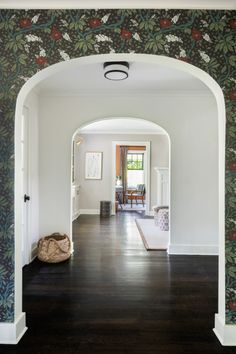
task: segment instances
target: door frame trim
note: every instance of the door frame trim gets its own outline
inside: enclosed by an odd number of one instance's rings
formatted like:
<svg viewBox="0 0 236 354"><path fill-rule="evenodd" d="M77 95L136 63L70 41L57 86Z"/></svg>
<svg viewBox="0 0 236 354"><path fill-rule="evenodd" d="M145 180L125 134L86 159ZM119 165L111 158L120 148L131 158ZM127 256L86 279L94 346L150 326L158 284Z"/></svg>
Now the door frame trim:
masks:
<svg viewBox="0 0 236 354"><path fill-rule="evenodd" d="M116 145L122 145L142 146L146 147L145 161L144 165L145 175L146 197L146 204L145 215L150 215L150 148L151 144L150 141L130 141L132 140L124 141L121 140L117 141L112 141L112 170L111 177L112 175L111 191L112 213L114 216L115 212L115 195L116 173Z"/></svg>

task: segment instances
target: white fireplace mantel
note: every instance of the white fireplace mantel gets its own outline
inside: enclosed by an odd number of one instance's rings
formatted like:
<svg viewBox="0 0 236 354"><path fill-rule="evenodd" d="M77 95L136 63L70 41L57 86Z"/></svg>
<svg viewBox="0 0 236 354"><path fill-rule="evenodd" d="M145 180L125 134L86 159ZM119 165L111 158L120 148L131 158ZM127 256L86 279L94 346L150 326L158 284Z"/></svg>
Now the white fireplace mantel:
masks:
<svg viewBox="0 0 236 354"><path fill-rule="evenodd" d="M169 168L165 167L154 167L155 172L156 170L157 176L157 206L169 206Z"/></svg>

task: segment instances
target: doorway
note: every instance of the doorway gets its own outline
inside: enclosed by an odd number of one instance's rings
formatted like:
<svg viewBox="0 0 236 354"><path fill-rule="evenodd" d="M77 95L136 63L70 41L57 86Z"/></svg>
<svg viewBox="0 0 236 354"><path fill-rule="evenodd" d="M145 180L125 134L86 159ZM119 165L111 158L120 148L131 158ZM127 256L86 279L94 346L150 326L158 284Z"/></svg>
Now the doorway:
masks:
<svg viewBox="0 0 236 354"><path fill-rule="evenodd" d="M142 211L148 216L153 215L153 207L162 205L161 190L158 191L158 181L156 169L164 168L169 172L170 156L170 140L166 131L155 123L140 118L126 117L111 117L86 124L76 130L72 139L72 210L72 220L74 220L74 216L81 214L99 214L100 200L106 200L111 201L113 215L115 214L117 201L118 178L121 173L120 158L120 147L127 146L127 155L133 158L142 157L138 179L134 179L134 175L137 169L124 171L130 178L127 193L135 191L138 185L145 186L145 194L143 200L141 195L133 195L132 205L130 197L127 204L125 198L128 199L129 195L125 195L123 186L119 185L120 195L120 202L118 206L118 210L125 210L125 204L128 206L127 210L132 211ZM100 152L102 156L101 166L102 174L98 179L90 179L85 176L85 170L86 156L87 152ZM75 202L75 189L77 189L77 195L79 195L79 201ZM136 164L134 160L130 160L129 165ZM74 205L81 206L75 212ZM165 205L169 205L169 201L165 200ZM167 193L167 200L169 197L169 193ZM131 128L127 132L127 127Z"/></svg>
<svg viewBox="0 0 236 354"><path fill-rule="evenodd" d="M151 177L150 164L150 141L142 142L144 141L113 141L112 144L113 157L112 170L113 181L112 188L112 194L113 214L117 211L144 211L146 215L150 215L150 181Z"/></svg>
<svg viewBox="0 0 236 354"><path fill-rule="evenodd" d="M224 160L224 153L221 151L224 151L224 117L223 110L219 108L218 114L221 118L219 119L220 123L220 129L219 127L220 137L220 143L219 141L220 151L219 157L220 163L220 179L219 183L220 189L220 199L219 206L220 204L219 226L220 230L219 231L220 238L221 269L224 269L224 261L222 264L224 245L223 247L224 223L224 217L223 208L224 204L223 200L224 180L223 172ZM66 146L66 164L63 155L62 162L63 168L65 164L67 167L70 154L70 145L71 141L70 138L78 125L78 115L73 121L72 125L64 130L64 135L60 134L57 135L56 139L57 143L59 139L61 145L59 149ZM71 173L65 172L65 177L63 174L65 170L61 169L62 173L58 181L58 188L61 180L61 183L63 179L64 193L64 198L59 201L57 197L57 204L56 209L54 209L55 214L57 214L57 220L63 220L58 217L58 213L60 215L60 206L62 203L65 210L65 205L70 205L70 194L69 190L71 185L65 187L64 180L71 181L70 174ZM181 63L177 62L176 67L183 69L186 72L190 72L194 74L210 86L222 104L222 94L218 92L216 87L212 81L212 79L204 74L200 70L196 68L184 67L185 63ZM221 299L220 303L221 315L225 314L224 313L224 292L224 276L224 272L220 272L220 279L221 277L220 288ZM159 58L161 62L169 65L169 63L172 67L176 66L171 62L175 59ZM84 119L91 122L96 118L89 111L87 115ZM67 221L64 225L66 232L70 232L70 226L68 229L68 215L64 215L63 219L65 222L65 216ZM86 58L81 58L80 64L82 65L92 60L92 58L84 60ZM17 158L20 154L16 154L16 165L17 163ZM15 195L19 196L18 188ZM55 147L55 141L50 143ZM154 120L153 114L149 119ZM132 60L139 60L137 56ZM104 60L106 56L102 59L99 55L100 60ZM149 62L147 58L145 58L145 62ZM95 105L97 104L96 99L94 99ZM80 118L82 123L83 125L83 119L84 118ZM51 208L48 203L47 209ZM55 182L55 178L51 178L51 182L53 179ZM153 61L157 60L157 56L154 60ZM19 228L16 227L16 232ZM16 189L18 185L16 182ZM30 85L26 86L30 88ZM16 142L18 141L16 136ZM23 98L25 96L22 94ZM132 103L134 101L132 98ZM16 204L19 202L17 200ZM40 78L40 75L37 76ZM98 114L101 115L101 112ZM62 179L62 175L64 176Z"/></svg>

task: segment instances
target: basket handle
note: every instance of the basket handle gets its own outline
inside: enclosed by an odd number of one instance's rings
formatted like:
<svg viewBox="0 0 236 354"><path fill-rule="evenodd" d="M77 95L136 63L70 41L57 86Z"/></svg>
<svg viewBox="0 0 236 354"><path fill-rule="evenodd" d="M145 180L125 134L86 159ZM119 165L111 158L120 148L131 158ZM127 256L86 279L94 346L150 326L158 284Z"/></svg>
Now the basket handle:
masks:
<svg viewBox="0 0 236 354"><path fill-rule="evenodd" d="M47 251L48 251L50 242L54 242L60 250L61 251L64 253L66 253L69 251L64 251L60 246L56 240L52 238L48 238L50 239L47 239L48 243ZM42 246L42 242L44 239L44 238L38 241L38 247L41 252ZM71 246L71 242L68 236L66 235L65 235L67 238L69 245L69 249L67 250L70 250ZM54 233L50 236L57 235L60 233ZM61 236L64 236L62 235L60 234Z"/></svg>
<svg viewBox="0 0 236 354"><path fill-rule="evenodd" d="M50 242L51 242L55 243L58 248L59 248L61 252L65 253L69 252L68 251L64 251L60 246L56 240L52 238L50 238L46 241L48 241L48 250L49 248ZM69 245L69 249L70 251L70 241L68 237Z"/></svg>

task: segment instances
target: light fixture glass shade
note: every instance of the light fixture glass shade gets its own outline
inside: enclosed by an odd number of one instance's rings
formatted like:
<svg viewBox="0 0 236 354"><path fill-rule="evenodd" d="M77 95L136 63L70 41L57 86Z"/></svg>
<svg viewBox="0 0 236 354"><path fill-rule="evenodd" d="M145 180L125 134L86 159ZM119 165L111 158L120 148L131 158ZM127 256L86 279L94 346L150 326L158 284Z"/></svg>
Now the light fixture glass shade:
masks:
<svg viewBox="0 0 236 354"><path fill-rule="evenodd" d="M117 81L119 81L124 80L128 78L128 74L129 66L128 62L107 62L105 63L104 64L104 77L110 80Z"/></svg>

